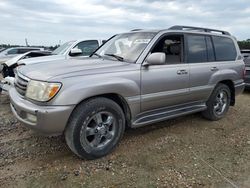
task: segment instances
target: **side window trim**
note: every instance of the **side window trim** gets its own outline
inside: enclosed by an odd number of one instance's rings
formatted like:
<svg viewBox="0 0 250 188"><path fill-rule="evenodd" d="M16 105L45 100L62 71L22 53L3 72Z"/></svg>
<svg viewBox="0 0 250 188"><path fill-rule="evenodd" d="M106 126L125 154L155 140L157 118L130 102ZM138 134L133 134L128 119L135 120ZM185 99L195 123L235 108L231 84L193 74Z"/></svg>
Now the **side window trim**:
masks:
<svg viewBox="0 0 250 188"><path fill-rule="evenodd" d="M212 38L212 36L208 35L205 36L207 51L207 60L208 62L212 62L216 61L216 56L214 44ZM214 60L215 61L211 61L209 57L208 48L208 40L210 40L211 41L212 49Z"/></svg>

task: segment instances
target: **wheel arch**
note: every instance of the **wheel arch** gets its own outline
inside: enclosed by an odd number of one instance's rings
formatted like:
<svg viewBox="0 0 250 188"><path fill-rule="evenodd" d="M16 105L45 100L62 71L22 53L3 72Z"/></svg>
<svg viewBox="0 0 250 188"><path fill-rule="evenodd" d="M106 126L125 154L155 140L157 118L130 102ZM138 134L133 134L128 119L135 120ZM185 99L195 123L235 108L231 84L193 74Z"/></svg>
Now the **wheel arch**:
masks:
<svg viewBox="0 0 250 188"><path fill-rule="evenodd" d="M95 99L93 98L98 98L102 97L107 98L113 101L119 105L123 111L125 116L126 124L126 126L130 127L131 125L130 121L131 119L131 111L129 106L125 98L120 95L116 93L104 93L106 94L101 94L92 96L84 99L77 104L74 109L75 109L81 104L88 100ZM75 111L73 110L71 114Z"/></svg>
<svg viewBox="0 0 250 188"><path fill-rule="evenodd" d="M231 96L230 105L233 106L235 105L235 89L233 81L228 79L229 80L223 80L219 82L218 82L216 86L219 84L224 84L228 86L230 90L231 94Z"/></svg>

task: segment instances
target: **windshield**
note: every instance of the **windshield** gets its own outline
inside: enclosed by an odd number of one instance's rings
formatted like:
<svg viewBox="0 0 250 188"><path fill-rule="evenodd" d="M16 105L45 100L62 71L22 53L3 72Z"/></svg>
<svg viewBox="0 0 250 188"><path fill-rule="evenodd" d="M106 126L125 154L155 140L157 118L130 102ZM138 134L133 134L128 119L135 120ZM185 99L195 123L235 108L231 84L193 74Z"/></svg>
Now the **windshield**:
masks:
<svg viewBox="0 0 250 188"><path fill-rule="evenodd" d="M121 61L125 61L131 63L135 63L138 58L148 44L156 34L157 33L151 32L135 32L137 33L133 33L123 34L117 35L110 40L105 43L101 48L96 51L95 55L102 57L105 56L105 57L114 58Z"/></svg>
<svg viewBox="0 0 250 188"><path fill-rule="evenodd" d="M67 50L75 41L69 41L71 42L67 42L55 49L52 53L52 54L56 55L60 55L64 54Z"/></svg>

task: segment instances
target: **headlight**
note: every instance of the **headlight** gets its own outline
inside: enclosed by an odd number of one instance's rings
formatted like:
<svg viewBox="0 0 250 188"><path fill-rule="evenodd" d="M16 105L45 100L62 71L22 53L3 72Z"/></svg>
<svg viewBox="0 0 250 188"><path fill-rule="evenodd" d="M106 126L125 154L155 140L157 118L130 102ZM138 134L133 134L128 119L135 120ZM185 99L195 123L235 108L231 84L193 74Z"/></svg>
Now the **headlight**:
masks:
<svg viewBox="0 0 250 188"><path fill-rule="evenodd" d="M26 97L37 101L44 102L48 101L54 97L57 94L61 87L61 84L59 83L51 83L39 81L30 80L27 87L26 93Z"/></svg>

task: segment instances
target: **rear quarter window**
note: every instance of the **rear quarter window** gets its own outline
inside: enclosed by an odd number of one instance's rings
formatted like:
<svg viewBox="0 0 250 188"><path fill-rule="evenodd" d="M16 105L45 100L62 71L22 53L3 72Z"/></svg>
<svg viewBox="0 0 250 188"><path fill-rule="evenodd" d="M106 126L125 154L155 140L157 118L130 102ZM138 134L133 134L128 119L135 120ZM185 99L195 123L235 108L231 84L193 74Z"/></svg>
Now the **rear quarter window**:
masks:
<svg viewBox="0 0 250 188"><path fill-rule="evenodd" d="M213 41L215 50L216 61L234 61L236 58L237 54L235 46L233 40L229 38L224 37L220 37L214 36L212 37Z"/></svg>

